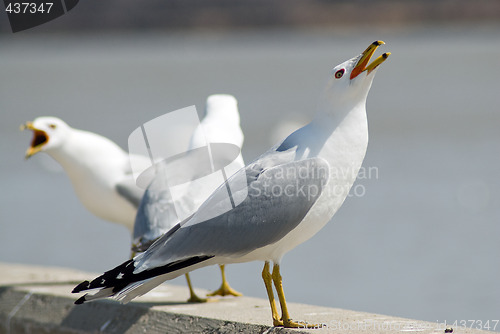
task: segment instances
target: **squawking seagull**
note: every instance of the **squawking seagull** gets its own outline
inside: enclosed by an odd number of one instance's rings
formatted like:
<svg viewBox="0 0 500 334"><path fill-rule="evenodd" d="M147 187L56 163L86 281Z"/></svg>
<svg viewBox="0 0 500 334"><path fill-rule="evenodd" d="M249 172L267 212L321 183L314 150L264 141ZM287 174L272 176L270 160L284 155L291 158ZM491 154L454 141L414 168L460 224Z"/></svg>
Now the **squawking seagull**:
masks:
<svg viewBox="0 0 500 334"><path fill-rule="evenodd" d="M214 264L226 264L259 260L265 262L262 274L271 307L274 326L294 327L315 325L299 324L290 318L285 299L280 271L280 262L285 253L312 237L329 221L344 202L362 164L368 144L368 132L366 110L366 99L378 66L386 60L390 53L385 53L369 63L374 52L383 42L375 41L360 55L334 67L319 101L316 115L309 124L299 129L232 176L207 199L195 214L175 226L159 239L146 251L98 277L91 282L85 281L74 288L73 293L97 289L94 295L87 294L76 300L77 304L108 297L127 302L149 291L163 282L198 268ZM214 216L213 212L218 210L225 186L235 186L231 183L242 176L248 181L245 187L233 192L234 198L244 197L243 201L231 210ZM279 316L274 298L273 283L281 306L281 317ZM270 260L274 262L272 274L270 270Z"/></svg>
<svg viewBox="0 0 500 334"><path fill-rule="evenodd" d="M145 191L135 185L130 165L129 154L112 141L105 137L94 133L73 128L61 119L54 117L39 117L32 122L28 122L21 126L21 129L28 129L33 131L33 137L29 148L26 153L26 159L39 152L45 152L57 161L65 170L80 201L92 214L105 220L125 225L132 232L137 208ZM146 165L148 161L147 157L135 156L130 156L130 159L135 159L136 163Z"/></svg>
<svg viewBox="0 0 500 334"><path fill-rule="evenodd" d="M189 215L194 213L199 207L224 180L221 176L222 171L213 171L220 174L210 178L205 177L199 182L190 182L185 192L175 202L170 192L167 173L159 166L157 166L158 171L148 187L138 209L134 228L133 241L133 248L138 251L144 251L157 239L180 222L175 208L183 208ZM240 152L244 138L240 125L240 119L236 100L232 95L222 94L217 94L207 97L205 116L191 136L188 152L195 152L193 149L214 143L231 144L237 147ZM240 296L241 294L232 289L226 281L224 265L221 265L222 283L220 288L209 295L229 295ZM242 155L239 153L233 161L223 168L225 174L231 175L244 166ZM190 292L189 302L203 302L207 300L195 295L188 273L186 277ZM196 175L192 175L194 179Z"/></svg>

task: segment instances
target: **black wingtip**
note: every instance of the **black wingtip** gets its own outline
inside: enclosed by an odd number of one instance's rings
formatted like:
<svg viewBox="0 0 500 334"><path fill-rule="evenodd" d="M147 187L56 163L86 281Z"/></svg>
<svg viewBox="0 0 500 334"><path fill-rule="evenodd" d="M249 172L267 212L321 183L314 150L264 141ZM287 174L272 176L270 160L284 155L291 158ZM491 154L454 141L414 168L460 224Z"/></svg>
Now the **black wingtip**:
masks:
<svg viewBox="0 0 500 334"><path fill-rule="evenodd" d="M90 283L89 281L84 281L76 286L72 291L72 293L78 293L84 290L85 290L89 289Z"/></svg>
<svg viewBox="0 0 500 334"><path fill-rule="evenodd" d="M85 296L82 296L82 297L75 301L74 304L76 305L80 305L84 303L86 301Z"/></svg>

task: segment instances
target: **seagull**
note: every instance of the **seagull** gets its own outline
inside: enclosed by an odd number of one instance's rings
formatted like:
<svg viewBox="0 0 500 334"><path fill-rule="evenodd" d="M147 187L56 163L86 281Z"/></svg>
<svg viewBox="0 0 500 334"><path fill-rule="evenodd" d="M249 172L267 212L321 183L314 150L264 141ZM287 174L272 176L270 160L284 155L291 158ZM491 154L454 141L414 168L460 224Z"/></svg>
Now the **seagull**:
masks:
<svg viewBox="0 0 500 334"><path fill-rule="evenodd" d="M188 152L193 152L197 148L206 146L214 143L231 144L237 147L239 154L230 162L225 166L211 178L203 178L202 182L190 182L187 189L175 203L168 186L168 173L162 164L156 167L160 169L146 190L137 213L134 227L133 240L133 250L141 252L146 250L153 242L167 232L179 222L177 208L181 208L190 215L196 211L199 207L224 180L222 174L231 175L245 165L240 151L243 144L244 136L240 126L240 119L236 98L228 94L215 94L208 97L206 103L205 116L191 136ZM241 294L230 287L226 278L224 265L220 265L222 280L221 287L207 296L224 295L242 296ZM206 302L207 299L198 297L194 292L189 275L185 274L190 293L189 302ZM219 157L219 161L224 157ZM194 179L197 175L192 175Z"/></svg>
<svg viewBox="0 0 500 334"><path fill-rule="evenodd" d="M30 146L26 152L26 159L40 152L45 152L58 162L66 172L79 199L88 211L100 218L123 225L132 233L134 224L136 212L142 198L144 190L136 186L130 164L130 159L134 159L137 165L147 166L149 162L148 158L135 155L130 155L115 143L109 139L98 134L73 128L61 119L54 117L39 117L31 122L27 122L21 126L21 130L33 130L33 136Z"/></svg>
<svg viewBox="0 0 500 334"><path fill-rule="evenodd" d="M280 271L280 262L285 253L309 239L328 223L343 203L356 178L365 156L368 143L368 131L366 111L366 99L377 69L391 53L384 53L370 63L372 55L383 42L375 41L363 53L333 68L324 90L320 96L316 115L310 123L299 129L232 176L203 203L196 213L174 226L144 252L103 274L92 281L84 281L74 288L73 293L97 289L94 294L85 294L74 303L79 304L94 300L111 297L125 303L149 291L163 282L198 268L210 265L255 261L264 261L262 274L271 309L273 325L291 328L316 326L291 320L286 303ZM238 199L243 192L245 199L233 209L214 216L218 211L225 186L234 186L232 182L242 176L246 177L247 185L233 191L233 196ZM273 283L281 308L280 318L274 296ZM272 260L273 264L272 273L269 266Z"/></svg>

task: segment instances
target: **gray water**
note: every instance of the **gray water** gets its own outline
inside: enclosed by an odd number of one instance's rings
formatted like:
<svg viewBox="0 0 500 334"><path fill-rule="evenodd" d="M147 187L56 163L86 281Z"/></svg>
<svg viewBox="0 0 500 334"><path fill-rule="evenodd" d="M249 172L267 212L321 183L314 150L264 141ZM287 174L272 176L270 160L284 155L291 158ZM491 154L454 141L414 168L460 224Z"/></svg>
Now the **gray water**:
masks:
<svg viewBox="0 0 500 334"><path fill-rule="evenodd" d="M201 110L209 93L233 93L238 99L246 139L243 154L248 163L287 132L308 121L313 113L320 90L332 66L360 53L371 42L380 38L388 44L382 49L393 54L379 70L368 99L370 142L364 165L366 173L356 184L357 190L325 228L312 239L287 254L281 264L287 300L433 321L490 320L500 319L500 153L500 83L500 26L414 27L352 31L347 30L298 32L280 31L229 33L46 36L22 34L0 36L0 100L1 126L0 261L71 267L101 273L128 258L130 237L125 228L99 220L86 211L74 195L68 179L47 156L39 155L25 162L23 156L32 135L18 131L19 124L42 115L60 116L72 126L103 134L125 147L129 133L141 124L164 113L194 104ZM248 296L267 297L260 276L262 262L228 266L230 284ZM217 268L205 268L192 275L197 287L216 289L220 281ZM172 283L185 285L182 278Z"/></svg>

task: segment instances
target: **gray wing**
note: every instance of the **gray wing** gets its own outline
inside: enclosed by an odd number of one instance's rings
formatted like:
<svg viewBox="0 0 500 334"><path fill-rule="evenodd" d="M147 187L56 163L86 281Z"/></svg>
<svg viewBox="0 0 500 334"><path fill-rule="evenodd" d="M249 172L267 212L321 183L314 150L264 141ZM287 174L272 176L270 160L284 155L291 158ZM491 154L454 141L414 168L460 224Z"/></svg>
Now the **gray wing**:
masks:
<svg viewBox="0 0 500 334"><path fill-rule="evenodd" d="M320 195L328 179L329 165L324 159L316 158L294 161L296 147L283 152L272 151L260 157L257 161L242 169L228 180L229 183L241 173L246 177L246 189L231 187L234 196L243 191L248 191L246 198L233 209L208 220L199 219L204 213L218 207L227 188L226 184L221 185L190 219L185 220L156 242L143 254L136 267L149 268L194 256L204 255L213 256L240 256L259 248L274 243L282 238L299 224Z"/></svg>
<svg viewBox="0 0 500 334"><path fill-rule="evenodd" d="M215 186L205 178L202 184L195 184L191 183L190 190L182 194L177 193L175 202L169 187L181 184L185 186L190 184L189 180L196 180L207 175L207 171L211 171L210 156L216 170L220 169L232 162L239 155L239 149L236 145L224 144L213 144L211 157L206 147L184 153L164 161L156 165L154 176L146 191L138 208L134 228L132 250L140 252L144 251L158 238L180 221L178 215L185 217L187 213L192 214L207 197ZM221 153L230 151L225 155ZM210 189L206 191L203 187Z"/></svg>
<svg viewBox="0 0 500 334"><path fill-rule="evenodd" d="M146 190L138 209L134 225L132 250L141 252L146 250L153 242L165 233L178 222L178 218L176 212L174 203L168 187L166 183L166 179L160 173L151 183Z"/></svg>
<svg viewBox="0 0 500 334"><path fill-rule="evenodd" d="M145 191L137 186L132 178L121 181L117 184L116 184L115 188L118 194L124 198L136 208L138 208Z"/></svg>

